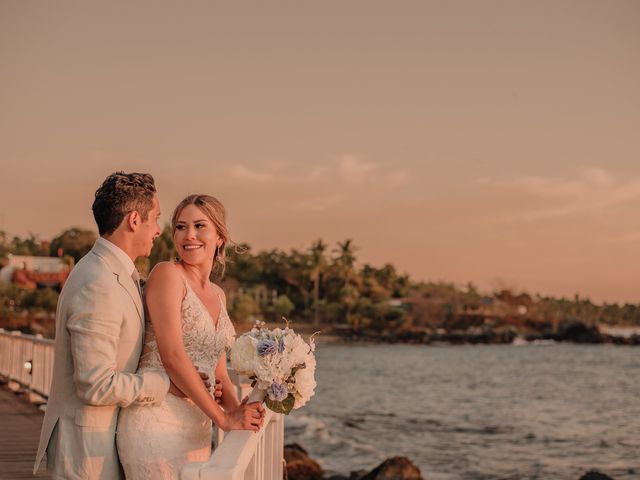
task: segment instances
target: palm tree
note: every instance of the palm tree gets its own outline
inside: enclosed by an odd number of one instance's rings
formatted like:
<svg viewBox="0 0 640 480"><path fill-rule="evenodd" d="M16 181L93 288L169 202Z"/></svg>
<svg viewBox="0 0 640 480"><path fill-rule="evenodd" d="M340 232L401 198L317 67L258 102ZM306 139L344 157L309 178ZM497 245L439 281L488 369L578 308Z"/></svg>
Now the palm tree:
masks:
<svg viewBox="0 0 640 480"><path fill-rule="evenodd" d="M358 248L353 245L352 239L347 239L343 242L338 242L338 249L336 249L338 254L337 261L346 269L353 269L356 259L354 253Z"/></svg>
<svg viewBox="0 0 640 480"><path fill-rule="evenodd" d="M325 255L325 253L327 246L320 238L317 241L313 243L310 249L310 259L311 265L310 276L313 283L313 303L314 313L313 322L314 326L318 326L319 324L318 306L319 298L321 276L327 265Z"/></svg>
<svg viewBox="0 0 640 480"><path fill-rule="evenodd" d="M343 242L338 242L338 248L334 250L337 254L334 264L337 268L338 273L342 280L342 287L340 291L341 302L346 306L346 315L348 323L352 323L351 313L356 303L359 296L359 288L355 287L363 282L356 280L355 264L356 260L355 253L357 249L353 244L352 239L347 239ZM356 318L356 328L358 327Z"/></svg>

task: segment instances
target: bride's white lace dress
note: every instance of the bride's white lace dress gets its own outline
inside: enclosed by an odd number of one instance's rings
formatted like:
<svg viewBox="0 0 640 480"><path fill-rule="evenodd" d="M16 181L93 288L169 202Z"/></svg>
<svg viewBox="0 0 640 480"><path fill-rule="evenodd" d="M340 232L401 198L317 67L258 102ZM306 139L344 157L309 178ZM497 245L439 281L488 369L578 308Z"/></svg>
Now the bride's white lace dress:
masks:
<svg viewBox="0 0 640 480"><path fill-rule="evenodd" d="M122 409L119 416L117 431L118 454L128 480L179 479L181 469L187 463L208 460L211 453L212 421L192 401L168 394L165 402L157 406L132 406ZM184 348L198 370L209 374L212 386L214 382L214 369L221 355L225 355L226 349L234 339L235 331L222 301L218 318L215 324L208 310L183 278L186 292L181 305L182 331ZM147 320L145 332L145 343L138 370L164 370L152 326Z"/></svg>

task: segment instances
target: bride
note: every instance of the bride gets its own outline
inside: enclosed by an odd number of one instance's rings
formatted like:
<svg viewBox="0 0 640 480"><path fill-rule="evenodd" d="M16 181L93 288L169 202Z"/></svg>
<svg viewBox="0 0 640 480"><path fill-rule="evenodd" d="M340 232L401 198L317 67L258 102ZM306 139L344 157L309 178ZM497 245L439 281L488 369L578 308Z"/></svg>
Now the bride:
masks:
<svg viewBox="0 0 640 480"><path fill-rule="evenodd" d="M226 351L236 333L227 313L225 295L221 288L208 280L214 266L224 269L225 247L229 237L225 221L225 209L217 199L207 195L190 195L177 206L172 217L173 240L180 260L176 263L164 262L157 265L151 273L145 288L146 323L145 342L138 371L165 370L173 383L184 393L185 398L169 394L164 403L154 407L133 405L120 412L117 430L118 454L128 480L178 479L185 463L208 460L211 452L212 422L225 431L240 429L258 431L263 422L264 408L257 403L238 402L226 365ZM213 375L222 385L222 409L204 385L197 370Z"/></svg>

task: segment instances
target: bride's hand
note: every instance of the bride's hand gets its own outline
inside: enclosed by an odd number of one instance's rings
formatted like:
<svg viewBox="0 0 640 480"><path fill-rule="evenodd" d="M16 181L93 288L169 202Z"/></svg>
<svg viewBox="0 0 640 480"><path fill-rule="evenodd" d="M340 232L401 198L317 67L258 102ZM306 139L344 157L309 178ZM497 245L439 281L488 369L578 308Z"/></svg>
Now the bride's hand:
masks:
<svg viewBox="0 0 640 480"><path fill-rule="evenodd" d="M259 431L263 423L265 409L260 403L256 402L249 404L247 404L248 397L245 397L240 404L237 409L225 412L224 423L222 427L224 431L237 430L251 430L255 432Z"/></svg>

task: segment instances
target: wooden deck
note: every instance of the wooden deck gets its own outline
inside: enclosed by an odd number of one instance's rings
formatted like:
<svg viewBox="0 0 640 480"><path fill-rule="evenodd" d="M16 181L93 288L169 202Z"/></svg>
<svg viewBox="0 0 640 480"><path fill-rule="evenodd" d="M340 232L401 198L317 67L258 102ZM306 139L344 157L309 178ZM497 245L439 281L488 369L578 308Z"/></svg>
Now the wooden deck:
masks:
<svg viewBox="0 0 640 480"><path fill-rule="evenodd" d="M48 478L42 465L36 477L32 476L32 471L37 449L43 417L43 412L20 396L16 395L4 385L0 385L0 479L19 479Z"/></svg>

